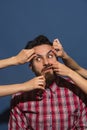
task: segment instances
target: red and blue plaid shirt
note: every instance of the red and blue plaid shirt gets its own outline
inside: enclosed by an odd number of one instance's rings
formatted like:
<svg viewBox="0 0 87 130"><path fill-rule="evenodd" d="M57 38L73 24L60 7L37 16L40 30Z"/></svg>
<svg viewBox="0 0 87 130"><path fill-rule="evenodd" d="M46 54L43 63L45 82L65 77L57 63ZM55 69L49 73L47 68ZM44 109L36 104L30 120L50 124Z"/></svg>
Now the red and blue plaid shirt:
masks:
<svg viewBox="0 0 87 130"><path fill-rule="evenodd" d="M79 88L73 84L69 82L64 79L60 78L60 80L58 84L55 83L55 82L48 88L46 88L46 91L41 95L36 92L38 91L34 91L34 90L30 92L18 95L15 95L12 100L11 107L10 117L9 122L8 129L11 130L87 130L87 98L85 94L79 90Z"/></svg>

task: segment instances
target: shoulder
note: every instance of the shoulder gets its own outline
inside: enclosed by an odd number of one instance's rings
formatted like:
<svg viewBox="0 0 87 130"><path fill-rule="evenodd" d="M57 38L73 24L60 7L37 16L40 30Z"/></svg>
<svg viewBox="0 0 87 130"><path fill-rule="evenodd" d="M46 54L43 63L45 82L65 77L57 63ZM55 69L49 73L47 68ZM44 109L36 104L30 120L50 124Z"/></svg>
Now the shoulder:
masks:
<svg viewBox="0 0 87 130"><path fill-rule="evenodd" d="M66 89L71 93L72 93L84 102L86 103L87 106L87 94L84 93L79 87L74 84L74 82L71 82L73 81L68 78L59 77L59 81L58 86L60 86L65 89Z"/></svg>

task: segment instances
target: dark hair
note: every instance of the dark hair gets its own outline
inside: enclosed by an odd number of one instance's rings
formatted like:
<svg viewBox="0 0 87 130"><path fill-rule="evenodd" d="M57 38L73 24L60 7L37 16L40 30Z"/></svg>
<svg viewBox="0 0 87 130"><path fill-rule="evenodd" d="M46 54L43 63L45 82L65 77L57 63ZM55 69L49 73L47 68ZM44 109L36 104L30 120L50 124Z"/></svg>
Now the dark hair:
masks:
<svg viewBox="0 0 87 130"><path fill-rule="evenodd" d="M32 49L33 47L45 44L53 46L52 45L52 44L49 39L45 36L44 35L40 35L33 40L32 41L28 41L26 47L25 45L25 49Z"/></svg>

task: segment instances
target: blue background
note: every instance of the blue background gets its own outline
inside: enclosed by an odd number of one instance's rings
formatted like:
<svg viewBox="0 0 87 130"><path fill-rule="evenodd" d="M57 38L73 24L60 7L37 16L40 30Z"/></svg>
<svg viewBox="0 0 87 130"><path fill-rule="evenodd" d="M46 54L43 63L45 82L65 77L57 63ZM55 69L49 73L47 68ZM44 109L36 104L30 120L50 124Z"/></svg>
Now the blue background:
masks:
<svg viewBox="0 0 87 130"><path fill-rule="evenodd" d="M53 41L54 38L59 38L63 46L70 56L76 60L79 64L85 68L87 67L87 58L86 54L87 46L87 0L0 0L0 59L6 58L17 54L21 49L25 47L27 40L31 40L40 34L42 34L46 35L49 39ZM0 70L0 84L4 84L17 83L25 81L33 77L32 73L28 69L28 65L26 64L21 66L16 66L10 67L3 69ZM7 96L5 97L1 97L0 100L0 130L7 130L7 126L9 109L11 96Z"/></svg>

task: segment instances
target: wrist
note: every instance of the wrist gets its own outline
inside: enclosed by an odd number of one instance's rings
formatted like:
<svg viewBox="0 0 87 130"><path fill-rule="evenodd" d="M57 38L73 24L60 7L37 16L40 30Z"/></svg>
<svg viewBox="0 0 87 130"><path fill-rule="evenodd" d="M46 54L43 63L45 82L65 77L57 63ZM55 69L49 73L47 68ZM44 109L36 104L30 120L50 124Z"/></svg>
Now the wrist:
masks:
<svg viewBox="0 0 87 130"><path fill-rule="evenodd" d="M71 69L70 68L68 75L68 77L72 79L76 72L75 72Z"/></svg>
<svg viewBox="0 0 87 130"><path fill-rule="evenodd" d="M18 92L20 93L21 92L25 92L26 89L26 85L25 87L24 83L20 83L19 85L18 83Z"/></svg>
<svg viewBox="0 0 87 130"><path fill-rule="evenodd" d="M64 51L62 58L63 59L68 59L69 58L68 54Z"/></svg>
<svg viewBox="0 0 87 130"><path fill-rule="evenodd" d="M19 63L16 57L17 56L13 56L11 59L12 63L12 65L19 65Z"/></svg>

